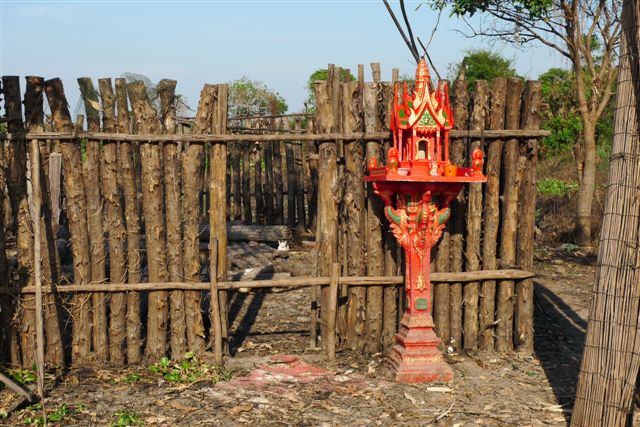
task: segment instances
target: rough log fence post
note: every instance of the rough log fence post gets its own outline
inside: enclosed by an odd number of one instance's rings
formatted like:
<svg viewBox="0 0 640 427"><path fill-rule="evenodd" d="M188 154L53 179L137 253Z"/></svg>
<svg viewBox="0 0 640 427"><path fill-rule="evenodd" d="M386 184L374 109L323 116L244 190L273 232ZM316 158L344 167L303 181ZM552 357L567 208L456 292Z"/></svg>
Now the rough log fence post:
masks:
<svg viewBox="0 0 640 427"><path fill-rule="evenodd" d="M63 157L64 187L66 202L66 213L69 220L75 284L88 284L91 280L91 266L89 248L89 237L87 224L86 203L84 184L81 169L77 166L83 163L78 140L66 140L60 142L60 150ZM76 366L81 366L89 362L91 346L91 323L90 319L91 295L84 293L76 293L72 298L71 308L72 330L71 351L72 363ZM55 132L73 132L73 126L67 105L68 105L61 80L56 78L45 82L45 89L52 116Z"/></svg>
<svg viewBox="0 0 640 427"><path fill-rule="evenodd" d="M487 182L485 186L485 193L483 214L484 218L484 236L482 242L482 269L495 269L497 265L496 253L500 222L500 178L503 141L498 139L491 142L487 150L486 169ZM494 338L496 299L496 281L488 280L482 283L481 287L480 326L479 345L481 350L490 352L494 350ZM506 78L499 77L493 80L491 90L491 101L488 119L488 129L503 129L505 120L505 108L507 84Z"/></svg>
<svg viewBox="0 0 640 427"><path fill-rule="evenodd" d="M91 270L91 282L96 283L103 283L106 279L106 257L104 236L102 200L100 184L100 141L86 140L85 153L86 158L82 165L84 184L86 194L87 224L89 235ZM108 303L108 298L106 294L92 294L93 304L92 318L93 324L93 357L99 362L104 362L108 360L108 321L107 317ZM100 132L100 118L98 96L90 78L77 78L84 104L88 130L92 132Z"/></svg>

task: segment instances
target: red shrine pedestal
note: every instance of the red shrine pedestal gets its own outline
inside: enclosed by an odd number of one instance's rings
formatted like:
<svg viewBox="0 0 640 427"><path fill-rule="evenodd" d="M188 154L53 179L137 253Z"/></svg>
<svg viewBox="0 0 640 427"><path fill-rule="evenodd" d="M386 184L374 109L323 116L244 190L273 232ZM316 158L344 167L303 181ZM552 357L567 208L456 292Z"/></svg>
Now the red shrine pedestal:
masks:
<svg viewBox="0 0 640 427"><path fill-rule="evenodd" d="M393 147L388 150L387 166L379 166L377 158L370 158L368 164L369 174L364 180L370 182L374 191L384 202L384 212L393 233L405 252L405 282L406 304L394 346L389 357L396 381L414 383L447 382L453 378L453 373L443 358L438 348L441 341L435 334L433 318L431 314L430 251L439 239L450 216L450 203L459 193L465 184L486 182L486 178L483 174L483 152L477 148L472 154L472 165L469 169L450 164L448 153L448 132L453 126L453 119L450 107L446 82L442 82L436 90L432 89L427 67L424 58L417 67L415 91L409 96L405 83L403 91L403 102L398 104L398 86L394 90L394 104L391 123Z"/></svg>

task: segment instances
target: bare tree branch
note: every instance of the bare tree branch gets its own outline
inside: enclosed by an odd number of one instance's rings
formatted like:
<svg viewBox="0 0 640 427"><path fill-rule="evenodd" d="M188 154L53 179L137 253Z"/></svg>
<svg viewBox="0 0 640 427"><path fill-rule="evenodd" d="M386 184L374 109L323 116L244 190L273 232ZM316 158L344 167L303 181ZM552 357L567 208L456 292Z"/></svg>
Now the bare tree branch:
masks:
<svg viewBox="0 0 640 427"><path fill-rule="evenodd" d="M414 50L410 42L404 32L394 13L389 4L387 0L383 0L388 12L406 44L413 56L417 64L421 60L417 51L418 50Z"/></svg>

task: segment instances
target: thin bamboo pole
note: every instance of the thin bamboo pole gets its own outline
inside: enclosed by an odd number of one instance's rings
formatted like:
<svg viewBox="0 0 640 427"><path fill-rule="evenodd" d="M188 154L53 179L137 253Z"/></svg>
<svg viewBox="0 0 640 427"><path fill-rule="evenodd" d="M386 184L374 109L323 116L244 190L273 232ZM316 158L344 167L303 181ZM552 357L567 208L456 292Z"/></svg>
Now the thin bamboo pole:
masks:
<svg viewBox="0 0 640 427"><path fill-rule="evenodd" d="M216 238L212 238L212 245L210 249L210 301L211 319L213 327L213 340L212 345L214 352L215 361L219 366L223 365L222 327L221 321L222 322L220 309L218 289L218 241Z"/></svg>
<svg viewBox="0 0 640 427"><path fill-rule="evenodd" d="M327 343L327 359L331 362L335 360L335 355L336 349L335 340L337 307L338 295L338 286L340 271L340 263L332 263L331 274L329 288L328 304L327 331L327 335L326 339Z"/></svg>
<svg viewBox="0 0 640 427"><path fill-rule="evenodd" d="M40 164L40 155L39 144L37 140L31 140L31 159L32 199L32 216L34 223L33 231L34 239L33 254L34 252L34 280L35 288L36 346L37 384L38 392L42 402L44 398L44 327L43 304L42 279L40 259L41 260L41 241L39 221L40 222L42 200L41 199Z"/></svg>

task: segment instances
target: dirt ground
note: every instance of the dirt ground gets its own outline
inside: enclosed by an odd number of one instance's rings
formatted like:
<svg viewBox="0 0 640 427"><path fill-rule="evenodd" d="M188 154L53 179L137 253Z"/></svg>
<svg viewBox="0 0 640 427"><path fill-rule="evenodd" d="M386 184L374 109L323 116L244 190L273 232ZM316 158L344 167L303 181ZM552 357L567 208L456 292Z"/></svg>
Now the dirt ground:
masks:
<svg viewBox="0 0 640 427"><path fill-rule="evenodd" d="M565 426L569 421L584 338L596 258L567 245L557 248L539 247L536 253L535 355L451 354L446 357L456 376L449 385L405 385L391 382L382 355L368 357L348 351L339 352L334 364L327 363L319 350L309 348L310 289L237 293L231 297L230 316L232 320L230 348L233 356L226 364L227 372L198 377L174 384L145 365L124 370L109 369L70 371L48 382L47 410L62 412L60 425L232 426L239 425L283 425L335 426L342 425L462 426L473 425L504 426ZM306 251L292 250L287 258L275 259L276 271L288 270L293 274L305 274L310 264ZM14 411L2 425L17 425L37 421L38 409L27 408ZM9 405L8 391L2 391L4 402ZM207 360L198 360L205 371ZM219 376L232 378L217 382Z"/></svg>

